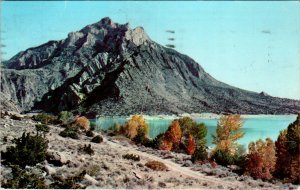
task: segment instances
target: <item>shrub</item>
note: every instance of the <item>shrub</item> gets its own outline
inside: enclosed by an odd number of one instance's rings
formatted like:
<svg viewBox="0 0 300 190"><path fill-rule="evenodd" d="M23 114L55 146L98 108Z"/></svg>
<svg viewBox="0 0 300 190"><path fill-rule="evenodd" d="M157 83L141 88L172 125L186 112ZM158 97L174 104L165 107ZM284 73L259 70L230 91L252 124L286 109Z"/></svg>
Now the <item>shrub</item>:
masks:
<svg viewBox="0 0 300 190"><path fill-rule="evenodd" d="M154 138L155 139L149 140L145 143L144 142L144 146L149 147L156 149L159 149L160 141L162 140L164 133L162 133L158 135Z"/></svg>
<svg viewBox="0 0 300 190"><path fill-rule="evenodd" d="M223 152L227 152L232 155L236 154L237 147L235 141L244 136L244 132L241 131L242 123L242 121L240 115L230 115L228 116L222 116L219 121L217 127L216 132L216 136L213 135L213 143L216 144L215 152L216 150L220 150Z"/></svg>
<svg viewBox="0 0 300 190"><path fill-rule="evenodd" d="M229 154L229 153L222 150L217 150L211 157L210 159L214 161L219 164L224 166L231 165L234 163L233 158L233 156Z"/></svg>
<svg viewBox="0 0 300 190"><path fill-rule="evenodd" d="M60 124L60 121L55 116L47 114L48 113L42 113L40 114L34 115L32 118L33 120L38 121L44 124Z"/></svg>
<svg viewBox="0 0 300 190"><path fill-rule="evenodd" d="M173 143L169 141L164 138L163 137L159 143L159 148L160 150L164 150L171 151L173 146Z"/></svg>
<svg viewBox="0 0 300 190"><path fill-rule="evenodd" d="M79 184L77 184L83 180L86 173L86 172L84 169L82 172L74 176L71 176L65 179L62 178L61 175L59 176L54 175L51 177L57 181L51 184L50 183L50 188L53 189L84 189L84 187L83 187Z"/></svg>
<svg viewBox="0 0 300 190"><path fill-rule="evenodd" d="M78 127L73 125L68 125L64 130L59 133L60 136L65 137L69 137L73 139L79 139L79 134Z"/></svg>
<svg viewBox="0 0 300 190"><path fill-rule="evenodd" d="M74 124L78 126L79 128L80 129L84 131L88 131L90 128L90 122L86 117L82 116L77 118L76 117Z"/></svg>
<svg viewBox="0 0 300 190"><path fill-rule="evenodd" d="M267 138L265 142L260 139L259 140L255 142L251 142L249 145L249 152L246 159L245 172L245 174L249 175L256 179L259 178L265 180L269 180L273 178L272 173L274 172L275 168L275 163L276 159L275 154L275 146L272 140L268 138Z"/></svg>
<svg viewBox="0 0 300 190"><path fill-rule="evenodd" d="M153 170L158 171L164 171L168 170L167 166L163 163L158 161L149 161L144 165L147 167Z"/></svg>
<svg viewBox="0 0 300 190"><path fill-rule="evenodd" d="M5 164L19 165L20 167L25 168L26 165L31 166L33 166L45 160L46 156L46 152L48 147L48 142L46 139L39 135L31 136L29 133L25 134L25 131L22 136L19 138L15 139L15 142L16 146L14 147L12 146L8 147L6 152L2 153L2 159L5 159Z"/></svg>
<svg viewBox="0 0 300 190"><path fill-rule="evenodd" d="M198 146L194 153L192 155L191 159L194 164L196 162L199 161L207 160L208 156L208 155L206 151L206 147L204 146Z"/></svg>
<svg viewBox="0 0 300 190"><path fill-rule="evenodd" d="M49 126L48 126L44 124L39 124L35 125L38 136L40 132L44 134L44 136L45 138L45 134L49 132L50 130Z"/></svg>
<svg viewBox="0 0 300 190"><path fill-rule="evenodd" d="M73 113L71 112L65 111L61 111L58 115L58 119L64 124L68 124L73 117Z"/></svg>
<svg viewBox="0 0 300 190"><path fill-rule="evenodd" d="M126 136L131 139L134 139L138 133L139 130L145 138L148 138L149 128L148 124L145 121L145 120L142 115L133 115L130 120L126 123L123 129L125 133Z"/></svg>
<svg viewBox="0 0 300 190"><path fill-rule="evenodd" d="M122 156L125 160L126 159L137 161L140 161L140 156L132 154L126 154Z"/></svg>
<svg viewBox="0 0 300 190"><path fill-rule="evenodd" d="M86 171L87 174L91 176L98 176L99 172L100 174L101 169L99 165L92 164L88 166L86 167L87 166L83 166Z"/></svg>
<svg viewBox="0 0 300 190"><path fill-rule="evenodd" d="M94 138L92 138L91 142L96 143L100 143L104 140L103 139L100 135L95 136Z"/></svg>
<svg viewBox="0 0 300 190"><path fill-rule="evenodd" d="M198 148L196 147L201 147L198 149L201 150L206 151L203 146L203 144L206 144L206 140L205 138L207 134L207 129L203 123L198 124L195 122L189 117L185 117L181 118L174 121L178 121L182 132L182 139L181 139L184 150L185 151L187 151L187 146L190 146L191 149L191 145L192 144L188 145L190 136L191 134L193 138L196 146L195 150L194 151Z"/></svg>
<svg viewBox="0 0 300 190"><path fill-rule="evenodd" d="M86 136L90 137L94 137L94 135L93 131L90 130L86 132Z"/></svg>
<svg viewBox="0 0 300 190"><path fill-rule="evenodd" d="M89 146L84 145L84 147L79 147L79 152L86 153L84 154L94 155L94 151L91 146L91 144L87 145Z"/></svg>
<svg viewBox="0 0 300 190"><path fill-rule="evenodd" d="M196 149L196 144L192 135L190 134L189 134L188 138L187 142L188 141L187 143L186 152L188 155L193 155Z"/></svg>
<svg viewBox="0 0 300 190"><path fill-rule="evenodd" d="M147 130L143 127L139 127L137 130L137 135L132 139L135 143L140 144L146 144L149 140L145 134L149 132L144 131Z"/></svg>
<svg viewBox="0 0 300 190"><path fill-rule="evenodd" d="M15 189L46 189L50 188L45 184L45 179L41 176L35 173L26 171L26 170L19 168L19 166L17 165L13 165L11 166L12 170L12 179L8 179L6 183L2 184L3 189L4 188Z"/></svg>

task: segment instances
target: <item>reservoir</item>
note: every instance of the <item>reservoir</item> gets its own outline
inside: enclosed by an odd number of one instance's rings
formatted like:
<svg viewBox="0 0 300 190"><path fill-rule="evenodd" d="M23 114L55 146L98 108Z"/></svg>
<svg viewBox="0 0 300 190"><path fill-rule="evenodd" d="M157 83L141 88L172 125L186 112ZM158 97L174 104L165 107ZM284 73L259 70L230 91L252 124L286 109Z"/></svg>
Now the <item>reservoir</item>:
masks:
<svg viewBox="0 0 300 190"><path fill-rule="evenodd" d="M268 137L275 141L279 135L280 131L287 128L289 124L295 121L297 117L296 115L250 115L246 116L242 116L243 120L243 125L242 130L246 133L242 138L238 140L238 143L248 147L248 145L251 141L255 141L261 138L263 140ZM149 132L149 138L155 138L158 134L163 133L168 129L168 125L174 120L168 117L164 118L160 117L145 117L150 129ZM119 124L121 125L125 124L129 117L100 117L95 120L91 121L96 124L96 130L107 130L115 124ZM218 119L205 119L197 118L193 120L199 123L204 123L208 130L207 139L207 146L213 146L212 141L212 135L214 135L217 127Z"/></svg>

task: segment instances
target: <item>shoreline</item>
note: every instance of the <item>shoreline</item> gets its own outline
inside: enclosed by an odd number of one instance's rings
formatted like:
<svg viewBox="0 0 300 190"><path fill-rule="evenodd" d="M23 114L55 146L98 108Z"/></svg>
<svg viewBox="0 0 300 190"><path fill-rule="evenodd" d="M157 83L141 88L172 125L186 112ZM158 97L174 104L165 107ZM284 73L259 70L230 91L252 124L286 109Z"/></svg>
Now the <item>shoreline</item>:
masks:
<svg viewBox="0 0 300 190"><path fill-rule="evenodd" d="M178 119L182 117L190 117L194 120L202 120L200 119L206 120L210 120L208 119L214 120L218 119L222 116L224 116L222 114L206 113L200 113L202 114L194 113L190 114L186 113L178 115L166 115L162 114L156 115L137 114L135 115L143 115L143 117L147 120L157 120L161 119L170 120ZM241 118L244 119L266 118L286 117L297 117L297 114L280 114L276 115L272 114L241 114ZM100 116L102 115L96 116L96 120L98 118L119 118L130 119L134 114L132 114L128 116Z"/></svg>

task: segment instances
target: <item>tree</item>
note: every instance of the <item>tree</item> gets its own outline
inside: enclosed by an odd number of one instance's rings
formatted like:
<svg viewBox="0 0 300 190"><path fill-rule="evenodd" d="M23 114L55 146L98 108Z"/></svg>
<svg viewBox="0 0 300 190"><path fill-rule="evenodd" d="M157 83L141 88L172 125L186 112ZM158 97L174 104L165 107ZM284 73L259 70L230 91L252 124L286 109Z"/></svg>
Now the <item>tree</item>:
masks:
<svg viewBox="0 0 300 190"><path fill-rule="evenodd" d="M190 134L189 133L188 140L186 150L186 151L188 155L193 155L196 149L196 144L192 135Z"/></svg>
<svg viewBox="0 0 300 190"><path fill-rule="evenodd" d="M288 126L287 130L281 131L281 132L276 142L276 154L278 158L277 157L276 164L276 174L278 178L284 179L285 182L299 183L300 181L300 114L298 114L296 121L292 123Z"/></svg>
<svg viewBox="0 0 300 190"><path fill-rule="evenodd" d="M246 159L245 172L245 174L249 175L257 179L258 178L265 180L269 180L272 179L272 175L275 169L276 158L275 151L275 146L272 140L268 138L267 138L265 142L263 140L259 139L259 140L255 142L251 142L249 145L249 152Z"/></svg>
<svg viewBox="0 0 300 190"><path fill-rule="evenodd" d="M172 142L174 148L177 148L179 146L182 136L182 132L178 121L173 121L170 125L164 136L165 140L171 142Z"/></svg>
<svg viewBox="0 0 300 190"><path fill-rule="evenodd" d="M221 116L221 117L218 123L216 131L216 136L213 135L213 143L217 145L214 151L219 150L229 153L230 155L234 155L236 153L237 149L237 144L234 142L236 141L244 135L244 132L240 131L243 124L240 115L231 115L227 116Z"/></svg>
<svg viewBox="0 0 300 190"><path fill-rule="evenodd" d="M276 175L278 178L283 179L290 176L290 166L291 156L288 151L287 144L287 139L286 137L287 131L286 129L282 131L281 131L276 142L275 141L276 152L276 156L277 158L275 167Z"/></svg>
<svg viewBox="0 0 300 190"><path fill-rule="evenodd" d="M145 137L143 138L148 138L149 128L148 124L145 121L145 120L142 115L133 115L129 121L128 121L124 127L124 131L126 136L131 139L133 140L138 134L139 132L139 135Z"/></svg>

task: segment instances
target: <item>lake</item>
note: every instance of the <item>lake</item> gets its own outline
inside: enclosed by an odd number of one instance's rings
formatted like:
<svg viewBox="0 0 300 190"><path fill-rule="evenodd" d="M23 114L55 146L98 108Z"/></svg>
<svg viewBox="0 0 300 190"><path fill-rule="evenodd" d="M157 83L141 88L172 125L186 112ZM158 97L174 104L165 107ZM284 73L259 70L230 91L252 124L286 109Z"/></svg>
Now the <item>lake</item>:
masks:
<svg viewBox="0 0 300 190"><path fill-rule="evenodd" d="M239 143L247 147L250 141L254 141L260 139L258 138L264 139L268 137L272 139L272 140L276 140L278 136L280 131L287 128L289 124L296 120L297 115L269 115L257 116L253 116L247 116L243 119L244 123L242 129L245 133L244 137L238 140L238 144ZM168 118L150 117L151 118L146 118L146 122L149 124L150 128L149 134L150 138L154 138L159 134L165 132L173 119ZM96 126L96 130L106 130L113 126L116 123L121 124L125 124L128 118L129 117L100 117L93 121L92 121ZM212 141L212 136L216 130L218 119L196 119L195 121L198 123L204 123L208 129L207 142L207 146L213 146Z"/></svg>

